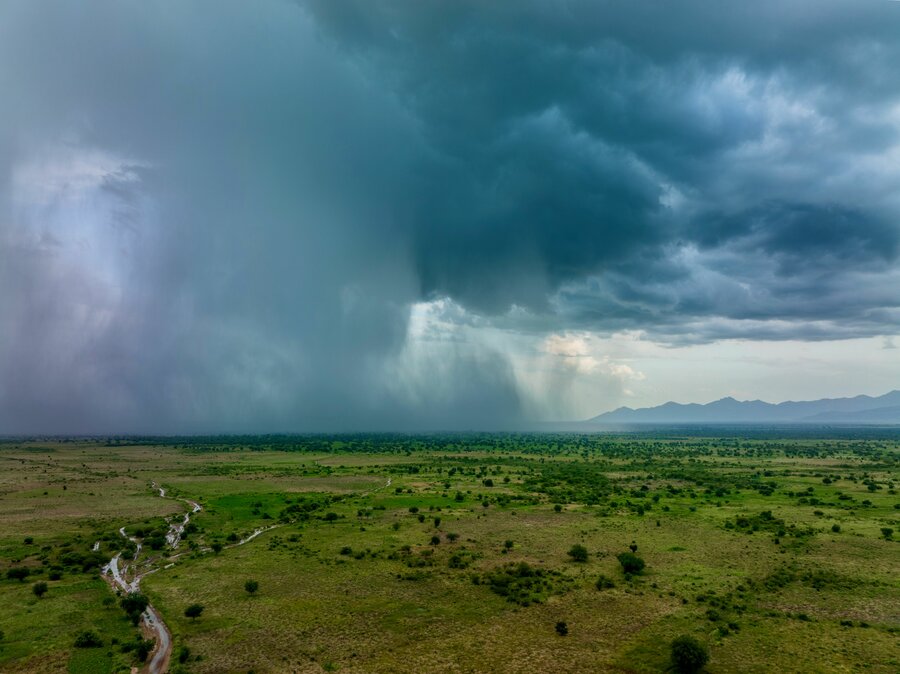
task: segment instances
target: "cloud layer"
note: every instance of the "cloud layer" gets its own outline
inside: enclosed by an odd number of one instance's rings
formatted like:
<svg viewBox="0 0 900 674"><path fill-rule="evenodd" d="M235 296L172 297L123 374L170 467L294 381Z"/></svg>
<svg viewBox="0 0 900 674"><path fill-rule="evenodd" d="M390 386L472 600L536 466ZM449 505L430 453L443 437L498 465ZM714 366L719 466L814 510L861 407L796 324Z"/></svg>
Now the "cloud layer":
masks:
<svg viewBox="0 0 900 674"><path fill-rule="evenodd" d="M668 345L711 344L721 340L834 340L900 333L900 70L900 5L821 2L813 13L801 2L725 4L641 2L348 2L267 0L263 2L176 3L99 2L84 6L17 0L0 7L0 356L0 432L83 432L503 427L540 415L560 416L586 382L619 397L641 373L596 354L569 353L581 334L604 336L629 330Z"/></svg>

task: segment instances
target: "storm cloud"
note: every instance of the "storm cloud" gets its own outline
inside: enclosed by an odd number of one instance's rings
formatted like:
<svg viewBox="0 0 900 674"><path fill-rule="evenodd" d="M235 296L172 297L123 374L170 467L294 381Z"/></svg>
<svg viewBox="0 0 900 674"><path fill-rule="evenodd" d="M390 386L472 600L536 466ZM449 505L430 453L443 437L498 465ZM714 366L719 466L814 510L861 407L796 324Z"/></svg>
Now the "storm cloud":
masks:
<svg viewBox="0 0 900 674"><path fill-rule="evenodd" d="M592 373L614 400L635 372L561 345L554 335L640 332L642 339L675 347L731 340L835 340L897 335L900 324L900 3L770 2L305 2L63 3L13 0L0 7L0 416L0 432L180 432L506 427L562 409L530 400L526 382L564 397L573 373ZM565 364L527 372L516 355L536 350Z"/></svg>

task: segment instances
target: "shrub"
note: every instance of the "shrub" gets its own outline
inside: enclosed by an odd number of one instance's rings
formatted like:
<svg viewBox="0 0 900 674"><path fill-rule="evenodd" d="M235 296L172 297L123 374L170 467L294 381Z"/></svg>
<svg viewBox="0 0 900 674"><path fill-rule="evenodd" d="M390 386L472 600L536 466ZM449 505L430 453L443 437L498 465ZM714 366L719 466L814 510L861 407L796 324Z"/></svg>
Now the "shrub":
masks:
<svg viewBox="0 0 900 674"><path fill-rule="evenodd" d="M37 582L32 586L32 590L35 595L40 598L47 592L48 586L46 582Z"/></svg>
<svg viewBox="0 0 900 674"><path fill-rule="evenodd" d="M645 561L631 552L623 552L616 556L621 565L623 570L627 574L640 574L645 567Z"/></svg>
<svg viewBox="0 0 900 674"><path fill-rule="evenodd" d="M563 621L556 622L555 630L559 636L565 636L568 634L568 630L567 623Z"/></svg>
<svg viewBox="0 0 900 674"><path fill-rule="evenodd" d="M523 606L527 606L533 603L541 603L550 595L563 593L569 589L573 583L572 579L557 571L547 570L534 567L525 562L507 564L488 572L482 576L473 575L473 584L487 584L493 592L504 597L509 601Z"/></svg>
<svg viewBox="0 0 900 674"><path fill-rule="evenodd" d="M7 579L14 580L12 579L18 580L21 582L25 580L30 574L30 570L26 567L12 567L6 571L6 575Z"/></svg>
<svg viewBox="0 0 900 674"><path fill-rule="evenodd" d="M684 635L673 640L671 647L671 654L673 667L678 672L684 674L692 674L701 670L708 660L708 653L706 648L692 636Z"/></svg>
<svg viewBox="0 0 900 674"><path fill-rule="evenodd" d="M74 645L77 648L95 648L102 647L103 643L99 635L95 632L91 630L86 630L79 633L75 638Z"/></svg>
<svg viewBox="0 0 900 674"><path fill-rule="evenodd" d="M259 587L259 583L255 580L250 579L245 582L244 587L245 591L251 595L253 595L257 592Z"/></svg>
<svg viewBox="0 0 900 674"><path fill-rule="evenodd" d="M610 589L615 587L613 580L606 576L602 574L598 578L596 582L596 588L601 591L603 590Z"/></svg>
<svg viewBox="0 0 900 674"><path fill-rule="evenodd" d="M570 549L567 554L576 562L587 562L589 553L587 549L583 545L579 544L574 544Z"/></svg>
<svg viewBox="0 0 900 674"><path fill-rule="evenodd" d="M465 569L471 564L472 558L471 553L459 552L450 556L448 563L449 568L458 569Z"/></svg>

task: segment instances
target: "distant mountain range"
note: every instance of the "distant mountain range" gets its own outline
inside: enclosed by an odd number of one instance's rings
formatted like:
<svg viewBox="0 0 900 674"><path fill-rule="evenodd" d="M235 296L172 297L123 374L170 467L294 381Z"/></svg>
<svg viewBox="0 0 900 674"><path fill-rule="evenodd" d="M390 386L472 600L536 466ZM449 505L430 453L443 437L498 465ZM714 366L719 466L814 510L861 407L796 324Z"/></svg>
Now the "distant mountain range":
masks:
<svg viewBox="0 0 900 674"><path fill-rule="evenodd" d="M774 423L855 424L900 424L900 390L896 390L878 397L863 395L850 398L825 399L810 401L792 401L775 404L759 401L741 401L728 397L706 404L684 404L669 402L655 407L635 409L624 407L594 417L587 423L606 424L656 424L711 423L770 424Z"/></svg>

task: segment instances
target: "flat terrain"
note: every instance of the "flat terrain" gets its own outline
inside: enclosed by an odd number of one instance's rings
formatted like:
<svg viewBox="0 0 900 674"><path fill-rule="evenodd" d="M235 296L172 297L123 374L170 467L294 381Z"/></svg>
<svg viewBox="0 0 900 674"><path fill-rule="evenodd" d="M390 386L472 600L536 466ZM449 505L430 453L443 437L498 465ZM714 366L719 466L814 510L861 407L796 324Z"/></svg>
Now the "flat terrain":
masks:
<svg viewBox="0 0 900 674"><path fill-rule="evenodd" d="M208 438L157 440L7 440L0 446L0 672L126 672L142 667L148 645L100 570L115 554L146 574L139 588L169 627L173 640L170 672L663 672L669 667L669 644L676 635L692 635L709 648L708 672L900 672L900 433L808 435L749 432L719 437L647 432L629 435L479 435ZM175 550L164 537L188 510L187 499L201 504ZM641 572L627 575L616 556L631 549L646 564ZM85 630L94 633L102 646L74 647ZM584 562L568 554L577 543L588 552ZM184 616L191 604L203 605L198 618ZM41 598L32 589L40 582L48 586Z"/></svg>

